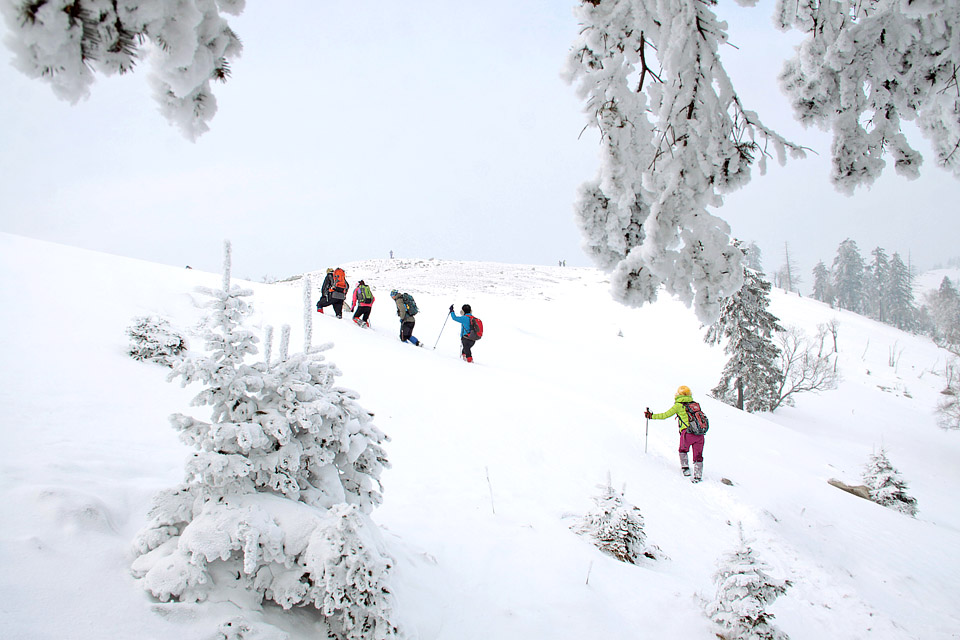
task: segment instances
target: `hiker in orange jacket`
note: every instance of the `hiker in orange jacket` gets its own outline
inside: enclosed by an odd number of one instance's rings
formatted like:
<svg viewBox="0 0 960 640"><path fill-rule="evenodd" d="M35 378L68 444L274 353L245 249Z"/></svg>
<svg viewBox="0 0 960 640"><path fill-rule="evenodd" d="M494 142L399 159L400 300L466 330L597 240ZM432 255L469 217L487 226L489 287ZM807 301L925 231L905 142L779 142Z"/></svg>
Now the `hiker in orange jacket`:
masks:
<svg viewBox="0 0 960 640"><path fill-rule="evenodd" d="M647 419L663 420L676 414L680 435L679 455L683 476L690 476L691 472L688 457L688 452L692 447L694 467L692 481L696 483L702 481L703 463L703 450L706 436L693 434L688 431L690 424L690 419L685 405L694 401L689 386L681 385L676 392L674 405L663 413L653 413L648 409L643 413Z"/></svg>

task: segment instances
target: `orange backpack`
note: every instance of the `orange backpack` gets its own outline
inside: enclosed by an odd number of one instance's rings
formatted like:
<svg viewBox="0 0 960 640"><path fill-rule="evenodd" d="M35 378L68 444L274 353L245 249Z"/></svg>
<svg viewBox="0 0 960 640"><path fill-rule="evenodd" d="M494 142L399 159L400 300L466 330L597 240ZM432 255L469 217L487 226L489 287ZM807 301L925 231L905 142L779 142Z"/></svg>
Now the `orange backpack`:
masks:
<svg viewBox="0 0 960 640"><path fill-rule="evenodd" d="M345 293L348 288L344 270L338 267L333 271L332 287L335 291Z"/></svg>

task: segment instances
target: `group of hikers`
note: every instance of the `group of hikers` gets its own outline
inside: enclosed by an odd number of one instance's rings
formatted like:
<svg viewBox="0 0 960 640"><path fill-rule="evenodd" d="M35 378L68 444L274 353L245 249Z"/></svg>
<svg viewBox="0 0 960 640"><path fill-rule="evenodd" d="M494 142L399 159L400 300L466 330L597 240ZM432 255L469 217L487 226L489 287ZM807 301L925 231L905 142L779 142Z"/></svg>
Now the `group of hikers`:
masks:
<svg viewBox="0 0 960 640"><path fill-rule="evenodd" d="M661 413L652 413L648 407L644 413L646 419L662 420L676 415L680 436L679 456L682 473L696 483L701 482L703 475L703 452L708 421L688 386L682 385L676 390L673 406ZM342 318L342 310L349 288L343 268L328 268L321 289L321 297L317 304L317 311L321 313L326 306L332 306L337 318ZM473 363L472 348L483 333L482 323L472 313L471 305L465 303L461 308L461 315L457 315L451 303L448 315L461 325L461 359ZM424 346L413 334L418 309L412 295L393 289L389 295L395 302L400 323L400 340L418 346ZM361 327L369 327L369 317L375 300L370 287L361 279L354 289L350 309L354 312L353 321ZM689 455L692 448L693 457L691 470Z"/></svg>
<svg viewBox="0 0 960 640"><path fill-rule="evenodd" d="M317 304L317 312L324 313L323 309L328 306L332 307L337 318L343 318L343 307L349 291L349 287L344 270L339 267L327 269L325 278L321 286L321 297ZM465 303L461 308L461 315L457 315L454 310L454 305L450 305L449 316L461 325L461 358L469 363L473 362L472 348L482 335L482 324L472 313L471 305ZM400 340L418 346L423 346L423 342L413 335L418 308L412 295L393 289L389 295L395 302L400 323ZM359 280L354 290L349 308L354 313L353 320L358 326L369 328L369 320L375 298L370 287L363 280Z"/></svg>

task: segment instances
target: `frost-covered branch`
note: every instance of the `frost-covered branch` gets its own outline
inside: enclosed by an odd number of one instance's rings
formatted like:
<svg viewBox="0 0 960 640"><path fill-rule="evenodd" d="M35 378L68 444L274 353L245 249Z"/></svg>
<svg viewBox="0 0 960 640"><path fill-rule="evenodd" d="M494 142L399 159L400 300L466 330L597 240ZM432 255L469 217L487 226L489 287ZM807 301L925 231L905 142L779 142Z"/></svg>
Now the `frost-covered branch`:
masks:
<svg viewBox="0 0 960 640"><path fill-rule="evenodd" d="M221 14L240 15L246 0L183 0L175 3L158 0L0 0L0 8L10 32L6 42L13 52L15 66L29 77L42 79L50 83L55 95L72 103L88 97L96 74L110 75L132 72L140 60L149 56L153 59L152 83L155 97L164 116L191 140L207 131L218 106L211 87L212 81L225 81L230 75L230 62L240 55L242 43Z"/></svg>
<svg viewBox="0 0 960 640"><path fill-rule="evenodd" d="M923 158L908 142L900 121L914 121L934 148L938 164L960 177L960 156L955 152L960 144L960 92L956 81L960 52L960 3L949 0L906 2L899 0L822 0L818 2L777 1L777 23L781 30L795 29L807 34L795 57L786 63L780 76L781 86L791 99L798 120L833 130L833 180L838 189L850 194L858 186L872 184L886 166L885 156L892 155L896 172L909 178L918 177Z"/></svg>
<svg viewBox="0 0 960 640"><path fill-rule="evenodd" d="M567 77L584 100L589 126L598 128L604 153L598 178L582 186L576 207L587 250L600 266L613 272L613 296L628 304L639 305L656 299L660 287L694 307L700 319L709 324L718 316L723 299L739 289L742 281L741 252L731 244L729 225L706 209L722 204L722 196L748 182L754 162L764 171L766 158L774 154L782 163L787 152L801 157L805 151L762 124L756 114L744 107L719 59L718 48L727 41L726 24L718 21L712 10L715 0L583 0L577 12L583 28L568 58ZM649 53L654 52L661 71L654 75ZM649 73L657 82L645 82Z"/></svg>

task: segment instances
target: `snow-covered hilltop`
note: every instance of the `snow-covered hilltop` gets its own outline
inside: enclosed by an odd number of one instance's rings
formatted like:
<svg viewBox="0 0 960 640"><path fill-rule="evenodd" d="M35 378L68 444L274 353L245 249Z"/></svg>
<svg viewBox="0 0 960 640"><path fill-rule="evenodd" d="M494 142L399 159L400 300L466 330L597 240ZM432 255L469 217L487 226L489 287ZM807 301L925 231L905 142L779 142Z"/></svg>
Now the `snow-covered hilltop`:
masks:
<svg viewBox="0 0 960 640"><path fill-rule="evenodd" d="M795 639L949 639L959 630L960 512L955 496L960 483L960 433L938 429L934 409L945 383L946 354L928 340L774 289L771 310L783 323L807 330L836 319L840 388L797 398L797 405L768 414L744 414L707 397L726 361L721 349L703 344L703 328L683 305L667 298L638 310L613 303L604 274L591 269L428 260L366 260L343 265L351 285L364 278L377 297L368 331L328 314L311 313L314 344L334 342L327 356L343 373L337 383L355 391L390 440L383 445L393 467L383 473L383 503L371 513L394 560L390 574L398 621L407 637L425 640L715 638L702 601L714 599L717 563L738 550L740 525L769 577L792 583L771 607L776 627ZM204 604L155 602L130 573L135 534L144 527L153 494L183 481L183 460L191 453L168 423L169 414L203 412L189 404L197 389L166 382L167 368L129 358L125 330L137 316L158 315L186 334L188 349L199 350L195 285L217 287L220 275L146 263L0 234L0 404L4 409L0 488L1 636L28 640L109 638L296 640L317 637L317 614L309 609L286 611L216 588ZM569 527L587 512L606 478L643 515L645 539L667 557L628 565L602 553ZM646 454L643 408L664 411L679 384L689 385L709 416L703 484L693 485L678 471L676 427L669 421L650 421ZM918 502L916 519L839 490L826 480L860 484L864 467L881 445ZM244 283L254 291L251 330L290 325L292 349L304 342L301 282L270 284ZM468 302L485 324L485 336L474 349L475 366L460 362L456 326L446 320L446 308ZM411 292L421 308L415 332L426 349L399 343L397 318L387 292L393 288ZM324 274L310 274L315 288Z"/></svg>

